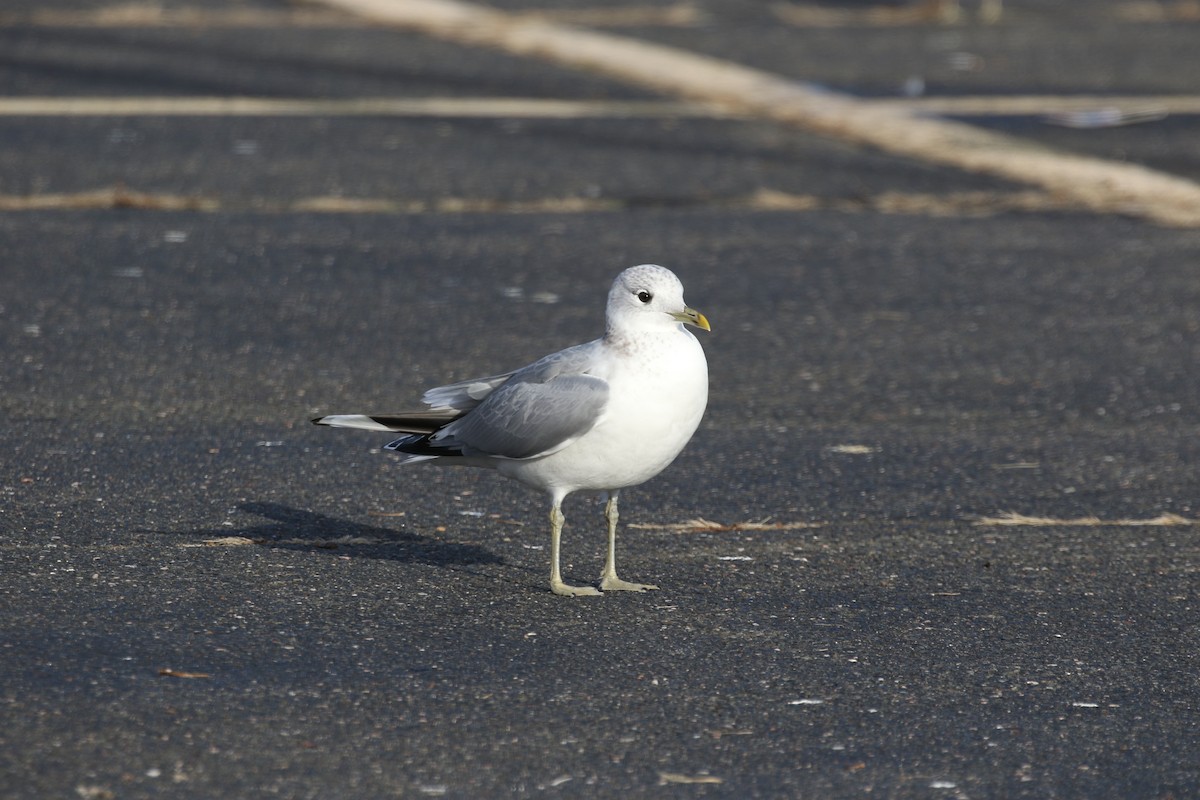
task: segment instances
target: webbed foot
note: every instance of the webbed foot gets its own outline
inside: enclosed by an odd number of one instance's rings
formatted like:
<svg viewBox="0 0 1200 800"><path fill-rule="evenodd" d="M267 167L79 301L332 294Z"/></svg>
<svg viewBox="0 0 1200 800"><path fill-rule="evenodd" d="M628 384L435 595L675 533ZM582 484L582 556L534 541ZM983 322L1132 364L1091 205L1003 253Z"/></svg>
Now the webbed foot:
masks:
<svg viewBox="0 0 1200 800"><path fill-rule="evenodd" d="M615 575L610 576L602 576L600 583L600 587L602 591L629 591L642 592L660 589L655 585L634 583L620 579Z"/></svg>
<svg viewBox="0 0 1200 800"><path fill-rule="evenodd" d="M551 589L556 595L563 596L598 596L602 593L597 589L590 586L572 586L565 583L560 580L551 580Z"/></svg>

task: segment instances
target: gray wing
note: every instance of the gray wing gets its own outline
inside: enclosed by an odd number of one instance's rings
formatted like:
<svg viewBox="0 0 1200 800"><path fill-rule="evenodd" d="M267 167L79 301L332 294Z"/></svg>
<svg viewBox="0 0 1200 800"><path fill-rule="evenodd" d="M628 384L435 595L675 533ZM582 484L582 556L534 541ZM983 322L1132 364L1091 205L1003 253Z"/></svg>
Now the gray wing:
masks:
<svg viewBox="0 0 1200 800"><path fill-rule="evenodd" d="M493 391L511 378L516 371L487 377L472 379L427 390L421 398L422 402L436 411L453 410L461 413L473 409Z"/></svg>
<svg viewBox="0 0 1200 800"><path fill-rule="evenodd" d="M508 380L514 373L509 373L470 380L431 389L423 395L422 400L429 408L417 410L409 410L391 414L370 414L329 415L312 420L315 424L342 427L416 434L432 434L472 410L496 388Z"/></svg>
<svg viewBox="0 0 1200 800"><path fill-rule="evenodd" d="M586 373L597 345L588 343L550 355L514 373L498 387L488 392L470 412L447 425L431 437L431 443L440 446L461 447L464 455L488 455L517 459L546 455L561 449L592 428L601 417L608 402L609 388L606 381Z"/></svg>

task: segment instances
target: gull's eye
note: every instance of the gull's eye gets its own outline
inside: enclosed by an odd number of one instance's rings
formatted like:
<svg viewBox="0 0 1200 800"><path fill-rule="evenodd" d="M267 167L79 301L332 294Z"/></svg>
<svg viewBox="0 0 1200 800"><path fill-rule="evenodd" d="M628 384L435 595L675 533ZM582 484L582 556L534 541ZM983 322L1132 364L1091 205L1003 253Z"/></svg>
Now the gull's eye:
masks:
<svg viewBox="0 0 1200 800"><path fill-rule="evenodd" d="M643 304L647 304L651 302L654 296L648 291L642 290L637 293L637 297Z"/></svg>

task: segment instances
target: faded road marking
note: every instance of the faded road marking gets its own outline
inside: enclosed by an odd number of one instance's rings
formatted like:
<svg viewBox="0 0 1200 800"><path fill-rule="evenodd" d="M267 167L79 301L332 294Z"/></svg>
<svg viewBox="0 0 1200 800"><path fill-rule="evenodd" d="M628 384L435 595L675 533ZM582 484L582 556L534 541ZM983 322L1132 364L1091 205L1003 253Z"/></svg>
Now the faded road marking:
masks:
<svg viewBox="0 0 1200 800"><path fill-rule="evenodd" d="M1007 511L997 517L983 517L973 523L978 526L1043 527L1162 527L1199 525L1200 521L1169 513L1165 513L1153 518L1137 519L1122 519L1106 520L1093 516L1069 518L1033 517Z"/></svg>
<svg viewBox="0 0 1200 800"><path fill-rule="evenodd" d="M765 71L671 47L537 19L522 18L487 7L451 0L320 0L327 6L340 8L383 23L467 45L493 48L515 55L536 58L605 75L668 94L719 104L727 109L789 124L831 137L915 159L1038 186L1097 212L1136 215L1165 225L1200 226L1200 184L1138 165L1052 150L1018 138L943 119L924 117L900 108L880 106L800 83Z"/></svg>
<svg viewBox="0 0 1200 800"><path fill-rule="evenodd" d="M344 28L368 26L368 22L328 10L299 8L278 10L265 8L164 8L160 3L124 3L95 9L38 9L25 12L0 12L0 26L21 24L60 27L123 27L263 28L294 27ZM703 12L692 4L684 2L669 6L602 6L591 8L545 9L516 12L515 16L599 27L687 27L703 23L706 18Z"/></svg>
<svg viewBox="0 0 1200 800"><path fill-rule="evenodd" d="M352 116L528 118L649 118L720 117L731 116L724 109L700 103L668 101L595 101L528 98L367 98L333 99L224 97L47 97L0 97L0 116Z"/></svg>
<svg viewBox="0 0 1200 800"><path fill-rule="evenodd" d="M933 195L890 192L859 198L827 198L762 190L742 196L688 199L668 198L657 204L651 199L553 197L516 200L510 199L448 197L429 199L329 196L291 198L220 198L212 196L136 191L123 186L78 192L19 195L0 195L0 212L67 210L128 209L201 212L234 211L270 213L378 214L466 213L551 214L601 213L660 206L672 208L716 208L768 212L802 212L819 211L921 215L940 217L984 217L1001 213L1081 210L1077 204L1039 192L968 192Z"/></svg>

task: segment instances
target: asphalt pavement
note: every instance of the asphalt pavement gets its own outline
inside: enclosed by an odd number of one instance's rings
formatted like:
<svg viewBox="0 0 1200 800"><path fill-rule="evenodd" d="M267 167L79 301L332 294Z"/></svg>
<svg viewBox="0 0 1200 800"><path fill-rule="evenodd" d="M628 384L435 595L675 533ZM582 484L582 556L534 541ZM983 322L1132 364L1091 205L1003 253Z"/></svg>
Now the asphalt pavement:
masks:
<svg viewBox="0 0 1200 800"><path fill-rule="evenodd" d="M416 797L1183 798L1200 795L1198 535L1200 230L1022 199L1029 187L851 146L769 121L667 111L643 116L208 116L0 115L0 427L8 444L0 468L0 798ZM660 591L568 599L549 593L547 500L487 472L395 466L382 435L311 427L316 414L399 410L432 385L502 371L601 333L606 286L621 268L649 261L673 268L714 329L703 337L713 379L708 416L681 458L655 480L622 494L621 573ZM0 95L15 97L516 98L651 102L664 99L599 75L370 25L338 12L260 0L171 0L149 10L64 0L14 4L0 16ZM1094 4L1009 2L999 22L877 24L860 3L827 4L852 14L836 27L804 27L772 10L714 1L609 29L869 97L897 96L919 76L928 95L1163 96L1193 92L1200 57L1187 4ZM1044 144L1196 178L1198 118L1175 114L1133 126L1066 130L1034 115L966 119ZM599 576L605 543L602 505L580 494L565 504L564 578L584 583ZM556 1L537 8L580 13L591 5Z"/></svg>

